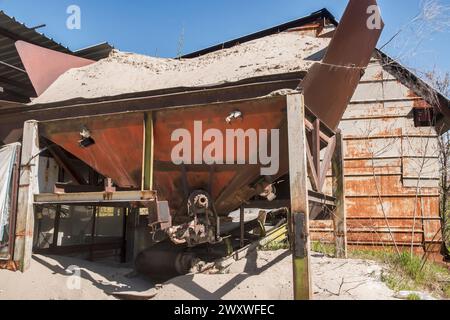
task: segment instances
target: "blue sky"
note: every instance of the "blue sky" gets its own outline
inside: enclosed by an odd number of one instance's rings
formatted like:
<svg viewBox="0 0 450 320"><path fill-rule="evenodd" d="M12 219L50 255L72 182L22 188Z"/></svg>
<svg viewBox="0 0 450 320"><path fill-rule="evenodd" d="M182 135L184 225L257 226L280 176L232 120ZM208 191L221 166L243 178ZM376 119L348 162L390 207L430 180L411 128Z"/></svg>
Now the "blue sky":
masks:
<svg viewBox="0 0 450 320"><path fill-rule="evenodd" d="M339 20L343 12L348 0L184 0L131 0L125 1L87 0L0 0L0 9L29 26L48 24L39 30L72 49L79 49L99 42L108 41L118 49L163 57L172 57L176 55L180 36L184 29L184 40L183 53L187 53L268 27L307 15L324 7L328 8ZM403 27L404 31L384 50L414 70L426 71L435 67L443 71L450 71L450 29L449 25L437 32L425 32L417 35L417 25L404 26L419 13L421 0L378 0L386 25L379 47ZM70 30L66 29L67 7L74 4L81 8L82 18L81 30ZM450 0L439 0L441 4L450 6ZM448 15L440 20L450 19Z"/></svg>

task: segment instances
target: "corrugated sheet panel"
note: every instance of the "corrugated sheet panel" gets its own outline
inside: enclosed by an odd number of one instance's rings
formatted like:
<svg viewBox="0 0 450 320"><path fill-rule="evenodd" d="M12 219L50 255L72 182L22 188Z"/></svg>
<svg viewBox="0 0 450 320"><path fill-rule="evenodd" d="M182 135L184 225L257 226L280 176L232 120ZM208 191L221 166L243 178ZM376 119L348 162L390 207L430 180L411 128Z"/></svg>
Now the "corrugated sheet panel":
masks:
<svg viewBox="0 0 450 320"><path fill-rule="evenodd" d="M439 252L441 241L439 211L440 200L439 195L439 171L437 134L433 127L415 128L412 113L413 108L425 102L413 94L411 90L396 80L394 76L385 70L378 61L372 61L356 92L340 126L343 132L345 143L346 206L347 212L348 241L351 246L360 248L375 247L393 247L394 242L400 247L408 248L412 245L416 252L430 251ZM311 227L313 240L332 243L334 238L332 221L315 221ZM326 189L331 192L331 179L328 179Z"/></svg>

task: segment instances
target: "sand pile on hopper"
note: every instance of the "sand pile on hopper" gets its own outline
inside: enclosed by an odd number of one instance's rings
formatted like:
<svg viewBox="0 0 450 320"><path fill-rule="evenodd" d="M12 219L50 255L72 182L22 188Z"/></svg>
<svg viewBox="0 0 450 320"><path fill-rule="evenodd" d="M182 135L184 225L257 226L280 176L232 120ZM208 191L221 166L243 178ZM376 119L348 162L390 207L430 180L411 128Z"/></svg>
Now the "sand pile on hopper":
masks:
<svg viewBox="0 0 450 320"><path fill-rule="evenodd" d="M47 91L33 101L32 104L48 103L79 98L98 98L136 92L178 87L198 87L237 81L248 78L267 75L300 71L307 71L314 61L306 60L312 55L326 48L330 39L317 38L289 32L285 32L256 40L233 47L215 52L194 59L173 59L157 58L114 50L109 57L89 66L70 70L58 78Z"/></svg>

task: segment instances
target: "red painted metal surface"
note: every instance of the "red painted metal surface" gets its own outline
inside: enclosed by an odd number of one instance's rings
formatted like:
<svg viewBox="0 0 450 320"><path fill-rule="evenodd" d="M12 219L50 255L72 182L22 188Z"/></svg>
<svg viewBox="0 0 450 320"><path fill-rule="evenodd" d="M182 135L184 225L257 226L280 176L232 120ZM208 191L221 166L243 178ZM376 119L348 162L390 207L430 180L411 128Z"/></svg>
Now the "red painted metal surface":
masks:
<svg viewBox="0 0 450 320"><path fill-rule="evenodd" d="M23 41L17 41L15 45L24 66L32 83L37 95L41 95L57 78L70 69L82 67L95 63L95 61L77 57L34 45Z"/></svg>
<svg viewBox="0 0 450 320"><path fill-rule="evenodd" d="M200 189L210 190L212 196L216 201L216 208L219 214L228 214L229 210L233 210L239 207L243 201L254 195L250 193L244 195L239 193L246 190L247 186L260 178L260 166L247 164L239 166L233 165L185 165L186 177L186 183L183 182L183 167L172 165L171 154L173 149L178 142L171 142L172 132L177 129L187 129L194 139L194 121L201 121L203 125L203 132L209 129L216 129L223 133L224 137L227 129L264 129L268 130L280 128L285 121L285 98L278 99L263 100L196 107L155 112L154 117L155 146L154 157L155 162L154 175L154 187L158 192L158 196L164 200L168 200L171 208L177 210L182 205L187 193ZM242 120L237 120L229 125L225 120L232 111L240 110L243 114ZM285 163L281 163L279 175L286 173L287 163L287 157L282 157ZM202 151L210 143L204 142L197 145ZM226 160L226 154L224 149L217 157ZM196 149L193 145L191 155L195 154ZM187 185L188 190L184 190L183 184Z"/></svg>
<svg viewBox="0 0 450 320"><path fill-rule="evenodd" d="M209 190L216 201L216 208L219 214L226 214L240 206L242 202L255 195L255 191L248 186L258 181L261 174L259 165L249 164L247 151L245 159L246 165L225 165L187 164L183 166L174 164L171 157L172 151L178 141L172 141L172 133L178 129L187 129L192 137L192 156L199 148L201 153L210 142L203 142L195 147L194 122L201 121L203 127L200 140L207 129L218 129L225 138L227 129L241 129L268 130L281 128L286 122L286 97L273 98L193 107L189 108L171 109L154 112L154 188L158 193L158 199L169 201L170 208L176 212L183 206L183 202L191 192L200 189ZM127 187L140 188L142 176L144 113L125 113L116 115L89 117L41 122L40 127L40 134L78 158L106 177L110 177L118 187ZM278 176L286 174L288 166L285 143L286 139L280 131L280 151L282 155ZM96 143L87 148L79 147L80 133L84 127L88 129ZM235 110L241 111L244 117L228 124L225 119ZM226 160L225 144L224 151L217 155ZM183 169L185 173L185 181L183 177ZM268 143L266 140L258 143Z"/></svg>
<svg viewBox="0 0 450 320"><path fill-rule="evenodd" d="M142 176L144 115L139 113L106 116L87 117L72 119L67 119L40 123L40 134L61 147L87 164L101 174L112 179L119 187L128 188L140 189ZM91 136L96 143L86 148L82 148L79 144L81 138L80 133L84 127L90 131Z"/></svg>

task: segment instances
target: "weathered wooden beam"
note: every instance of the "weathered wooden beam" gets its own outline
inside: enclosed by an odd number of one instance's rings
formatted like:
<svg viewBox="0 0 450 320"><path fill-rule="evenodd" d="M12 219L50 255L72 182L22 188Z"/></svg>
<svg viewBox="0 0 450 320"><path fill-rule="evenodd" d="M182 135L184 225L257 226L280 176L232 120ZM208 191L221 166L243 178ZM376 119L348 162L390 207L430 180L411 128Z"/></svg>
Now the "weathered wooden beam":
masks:
<svg viewBox="0 0 450 320"><path fill-rule="evenodd" d="M330 168L332 159L335 152L336 144L336 137L332 137L334 138L331 138L328 144L324 158L322 163L321 170L319 174L319 189L322 190L325 184L326 179L328 171Z"/></svg>
<svg viewBox="0 0 450 320"><path fill-rule="evenodd" d="M343 140L341 132L339 130L336 135L336 146L332 161L333 175L333 194L336 199L336 209L333 216L336 253L336 258L347 258L347 236L345 196L345 186L344 163Z"/></svg>
<svg viewBox="0 0 450 320"><path fill-rule="evenodd" d="M314 129L314 124L310 121L307 119L305 119L305 125L307 130L312 132ZM328 143L330 136L326 134L322 131L320 131L320 138L322 142Z"/></svg>
<svg viewBox="0 0 450 320"><path fill-rule="evenodd" d="M34 222L34 214L33 199L34 195L39 193L38 175L39 155L39 147L38 124L36 121L27 121L24 126L22 147L21 166L21 171L19 185L18 203L15 238L14 260L19 263L19 269L23 272L29 269L31 263L33 242Z"/></svg>
<svg viewBox="0 0 450 320"><path fill-rule="evenodd" d="M321 151L321 139L320 135L321 131L320 126L321 128L321 123L320 119L316 119L313 124L314 128L313 132L312 133L312 154L316 171L316 173L320 173L321 161L321 157L320 159ZM320 191L322 190L317 190Z"/></svg>
<svg viewBox="0 0 450 320"><path fill-rule="evenodd" d="M68 159L64 152L59 146L55 145L50 145L48 149L48 150L59 166L65 170L74 180L74 182L80 185L86 185L86 182L87 183L85 179L77 170L72 168Z"/></svg>
<svg viewBox="0 0 450 320"><path fill-rule="evenodd" d="M319 187L319 180L315 166L314 161L309 144L306 140L306 147L307 167L308 176L312 186L313 190L320 192Z"/></svg>
<svg viewBox="0 0 450 320"><path fill-rule="evenodd" d="M240 248L243 248L245 245L245 211L243 206L241 206L240 209Z"/></svg>
<svg viewBox="0 0 450 320"><path fill-rule="evenodd" d="M307 178L307 158L305 150L307 149L307 143L305 127L305 108L303 95L292 95L287 97L288 138L289 148L289 168L290 180L291 202L290 227L291 233L291 240L293 252L293 274L294 298L297 300L308 300L312 299L312 290L310 269L310 258L309 253L310 249L309 228L309 212Z"/></svg>

